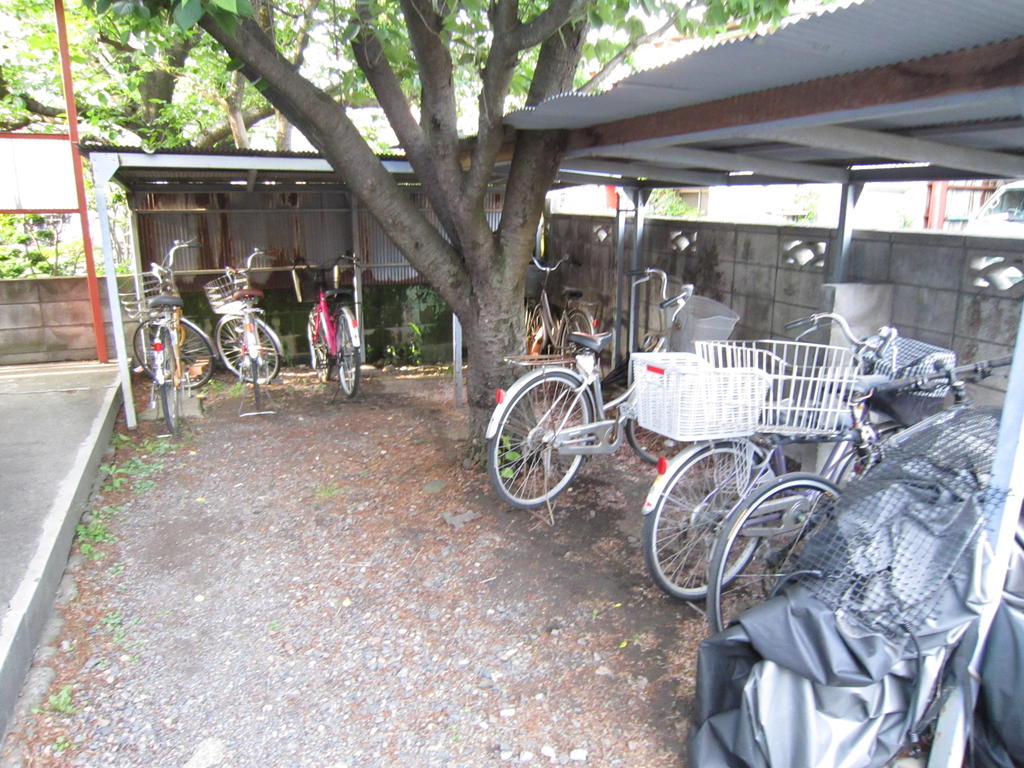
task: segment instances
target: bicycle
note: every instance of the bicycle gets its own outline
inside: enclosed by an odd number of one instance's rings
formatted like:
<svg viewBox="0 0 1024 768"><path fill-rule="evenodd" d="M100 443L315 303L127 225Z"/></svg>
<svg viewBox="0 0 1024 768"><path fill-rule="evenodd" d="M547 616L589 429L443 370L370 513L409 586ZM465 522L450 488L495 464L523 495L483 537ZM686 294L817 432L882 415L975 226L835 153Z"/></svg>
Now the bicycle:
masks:
<svg viewBox="0 0 1024 768"><path fill-rule="evenodd" d="M135 359L150 378L154 378L154 371L149 362L150 340L153 336L152 327L155 322L148 302L159 294L178 294L174 279L174 262L176 253L182 249L197 247L197 242L175 240L161 264L151 263L151 273L140 275L141 291L121 294L122 302L129 314L140 323L132 335L132 348ZM182 315L179 319L180 330L178 348L183 367L189 371L188 387L198 388L206 384L212 375L215 355L213 342L197 324ZM141 292L141 298L135 297Z"/></svg>
<svg viewBox="0 0 1024 768"><path fill-rule="evenodd" d="M708 566L707 606L708 621L713 632L720 632L741 613L775 594L796 571L806 544L829 518L841 493L841 485L825 473L787 473L752 488L733 508L717 533ZM955 408L963 408L966 401L966 383L980 381L992 375L994 370L1011 364L1010 356L953 367L937 374L918 374L889 381L871 381L868 396L886 393L928 397L938 391L953 391ZM950 409L938 411L883 441L875 443L871 465L863 476L867 477L888 460L887 455L949 417ZM859 486L859 478L850 487Z"/></svg>
<svg viewBox="0 0 1024 768"><path fill-rule="evenodd" d="M293 270L293 282L298 302L302 301L302 292L298 274L298 270L310 270L313 277L313 286L316 297L308 319L307 328L311 365L320 381L325 383L330 380L333 368L338 371L339 390L348 397L353 397L358 391L360 377L361 345L358 319L353 309L343 302L358 293L360 264L351 253L345 253L331 264L324 266L308 266L301 258L296 260ZM333 270L333 285L338 285L338 268L341 261L349 262L354 269L353 290L328 288L327 273Z"/></svg>
<svg viewBox="0 0 1024 768"><path fill-rule="evenodd" d="M787 330L805 328L796 341L700 342L697 350L715 369L751 367L771 372L773 381L767 398L776 405L762 409L762 400L728 398L728 408L708 420L708 438L661 464L643 505L642 549L646 569L657 586L672 598L691 602L705 599L708 592L708 567L718 528L745 495L758 485L788 472L787 446L831 444L817 472L837 486L872 463L872 447L902 427L889 413L878 422L876 404L859 393L862 370L890 372L917 365L922 371L938 362L948 366L955 358L950 351L897 336L895 329L885 327L869 337L856 337L843 317L834 313L820 313L788 323ZM848 345L844 347L809 344L799 340L826 324L837 327ZM645 399L649 405L665 403L664 409L644 418L665 419L684 406L663 395ZM682 387L693 374L692 366L676 376ZM643 378L668 379L665 369L659 374L642 373ZM723 397L711 388L704 398L718 401ZM733 410L739 405L756 406L754 412ZM671 373L669 361L661 365Z"/></svg>
<svg viewBox="0 0 1024 768"><path fill-rule="evenodd" d="M252 385L255 410L240 415L253 415L273 412L264 409L265 385L278 375L282 353L281 343L274 330L261 318L262 310L255 305L264 295L263 291L250 286L249 275L255 258L265 256L263 250L255 249L247 258L245 267L238 269L226 266L224 275L206 284L204 289L212 310L221 316L217 324L215 335L218 353L224 363L243 383Z"/></svg>
<svg viewBox="0 0 1024 768"><path fill-rule="evenodd" d="M583 294L578 288L563 287L563 310L557 314L550 302L546 286L549 275L569 258L564 256L553 266L546 266L534 255L533 264L544 276L538 301L526 313L527 354L534 355L566 353L569 349L569 336L573 333L582 333L591 334L596 331L597 323L590 311L587 304L581 301Z"/></svg>
<svg viewBox="0 0 1024 768"><path fill-rule="evenodd" d="M184 332L181 323L182 300L180 296L164 293L150 298L147 305L154 314L143 326L148 353L146 358L148 369L152 371L153 385L151 392L151 407L157 406L155 393L159 392L159 402L163 418L169 434L176 435L180 430L184 405L184 393L189 387L189 368L182 363L180 341Z"/></svg>
<svg viewBox="0 0 1024 768"><path fill-rule="evenodd" d="M619 449L625 436L629 437L634 419L636 388L632 386L609 402L605 403L599 359L611 338L611 334L570 333L568 339L574 350L573 358L552 356L541 360L542 366L523 375L507 390L497 390L497 402L486 429L488 474L493 488L502 500L515 507L531 509L547 504L567 488L587 456L612 454ZM685 285L680 293L660 304L668 329L693 292L693 285ZM668 278L662 270L647 269L630 272L633 288L657 275L666 283ZM513 362L532 363L537 358L527 357Z"/></svg>

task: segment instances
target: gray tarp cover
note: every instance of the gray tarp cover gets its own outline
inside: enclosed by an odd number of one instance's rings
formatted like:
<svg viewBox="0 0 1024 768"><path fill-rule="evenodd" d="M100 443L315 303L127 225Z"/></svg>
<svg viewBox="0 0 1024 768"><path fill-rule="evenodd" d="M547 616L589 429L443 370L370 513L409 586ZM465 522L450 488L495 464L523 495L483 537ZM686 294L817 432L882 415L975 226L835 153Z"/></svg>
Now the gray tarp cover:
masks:
<svg viewBox="0 0 1024 768"><path fill-rule="evenodd" d="M958 569L934 579L927 612L904 632L892 632L893 624L874 623L878 613L844 611L845 598L837 605L826 602L830 595L846 594L792 582L778 595L742 615L738 623L701 644L698 663L697 717L690 741L690 765L700 768L870 768L884 766L901 752L924 721L934 714L935 693L963 678L971 642L959 643L973 636L981 600L975 589L991 553L988 546L970 546L963 552ZM1010 608L1001 612L987 658L994 660L996 684L985 681L983 695L988 715L983 750L994 759L983 766L1013 766L1006 754L1024 755L1024 710L1019 699L1024 633L1018 595L1012 617ZM869 560L879 566L878 550L892 551L906 520L874 506L878 495L866 495L850 509L841 505L853 492L845 492L840 504L844 518L836 528L846 537L856 527L859 535L836 550L848 577ZM936 540L948 541L961 533L932 525L940 505L902 505L918 529L930 528ZM982 514L962 493L949 506L949 519L959 525L968 517ZM920 463L896 468L888 463L893 485L912 475L914 484L920 485ZM923 567L933 568L940 561L921 545ZM953 454L964 441L948 441L939 453ZM928 580L916 575L900 583L926 585ZM985 415L994 431L998 424L998 413ZM890 574L907 567L905 562L887 568ZM977 466L969 469L982 489ZM979 418L976 410L965 418Z"/></svg>

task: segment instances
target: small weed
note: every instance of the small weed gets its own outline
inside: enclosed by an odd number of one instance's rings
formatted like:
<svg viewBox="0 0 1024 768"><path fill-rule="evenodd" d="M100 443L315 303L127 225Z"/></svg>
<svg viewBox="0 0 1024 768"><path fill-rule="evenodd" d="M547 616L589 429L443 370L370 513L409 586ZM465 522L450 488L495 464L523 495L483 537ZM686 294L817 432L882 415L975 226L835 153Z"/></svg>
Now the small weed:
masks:
<svg viewBox="0 0 1024 768"><path fill-rule="evenodd" d="M60 734L52 744L52 751L56 754L62 754L74 747L74 743L65 736Z"/></svg>
<svg viewBox="0 0 1024 768"><path fill-rule="evenodd" d="M65 716L73 716L76 712L73 702L72 688L73 686L69 684L64 686L60 691L49 696L46 707L48 711Z"/></svg>
<svg viewBox="0 0 1024 768"><path fill-rule="evenodd" d="M269 632L274 633L278 632L282 629L283 623L279 620L273 620L267 624L267 628Z"/></svg>
<svg viewBox="0 0 1024 768"><path fill-rule="evenodd" d="M100 622L111 634L111 638L114 643L119 644L124 642L126 634L123 622L123 618L120 611L114 611L101 618Z"/></svg>
<svg viewBox="0 0 1024 768"><path fill-rule="evenodd" d="M79 538L94 544L115 542L117 539L102 520L93 519L89 524L81 524L76 527L76 531Z"/></svg>
<svg viewBox="0 0 1024 768"><path fill-rule="evenodd" d="M132 457L122 464L101 465L101 470L108 474L108 483L102 487L104 491L118 491L130 488L137 491L149 490L157 485L151 480L147 480L148 476L158 472L163 466L162 462L158 461L147 462L138 457Z"/></svg>
<svg viewBox="0 0 1024 768"><path fill-rule="evenodd" d="M124 570L125 566L123 563L119 563L110 567L107 572L109 576L117 576L121 574Z"/></svg>
<svg viewBox="0 0 1024 768"><path fill-rule="evenodd" d="M148 437L139 447L146 455L159 456L165 455L174 452L178 446L167 438L153 437Z"/></svg>
<svg viewBox="0 0 1024 768"><path fill-rule="evenodd" d="M328 483L326 484L322 484L317 486L314 491L314 495L318 498L329 498L334 496L341 492L341 487L334 483Z"/></svg>

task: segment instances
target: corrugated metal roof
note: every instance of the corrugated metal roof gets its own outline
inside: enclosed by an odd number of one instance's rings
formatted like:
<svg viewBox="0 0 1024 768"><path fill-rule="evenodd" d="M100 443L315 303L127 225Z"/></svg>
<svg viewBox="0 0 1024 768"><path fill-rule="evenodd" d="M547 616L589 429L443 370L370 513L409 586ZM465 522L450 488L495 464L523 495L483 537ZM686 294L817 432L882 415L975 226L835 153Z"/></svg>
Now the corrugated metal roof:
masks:
<svg viewBox="0 0 1024 768"><path fill-rule="evenodd" d="M505 117L508 124L521 129L577 128L730 97L994 43L1024 36L1024 3L1019 0L867 0L856 5L823 7L821 14L786 25L771 34L756 35L707 47L670 64L630 76L603 93L592 95L568 94L554 97L533 108L514 112Z"/></svg>

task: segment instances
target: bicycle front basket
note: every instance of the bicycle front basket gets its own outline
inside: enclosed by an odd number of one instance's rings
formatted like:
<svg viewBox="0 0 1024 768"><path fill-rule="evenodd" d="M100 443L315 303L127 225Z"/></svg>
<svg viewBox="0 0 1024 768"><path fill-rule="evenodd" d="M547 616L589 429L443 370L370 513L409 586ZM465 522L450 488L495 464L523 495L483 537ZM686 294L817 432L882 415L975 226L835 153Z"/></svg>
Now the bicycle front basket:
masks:
<svg viewBox="0 0 1024 768"><path fill-rule="evenodd" d="M773 340L749 341L698 341L695 346L698 354L717 368L759 368L771 378L766 405L761 411L759 431L789 435L831 434L839 431L849 415L859 368L851 350L842 347L802 342Z"/></svg>
<svg viewBox="0 0 1024 768"><path fill-rule="evenodd" d="M118 276L120 302L126 314L132 319L140 322L148 318L150 314L148 303L150 299L168 290L173 290L172 286L166 285L154 274L146 272L122 277Z"/></svg>
<svg viewBox="0 0 1024 768"><path fill-rule="evenodd" d="M235 314L241 311L242 305L233 299L236 292L249 287L247 275L239 272L229 272L205 284L204 289L212 310L219 314Z"/></svg>
<svg viewBox="0 0 1024 768"><path fill-rule="evenodd" d="M770 380L764 372L754 367L739 367L717 369L700 357L691 353L634 353L631 357L634 385L633 405L639 426L681 441L688 441L746 436L756 431Z"/></svg>

